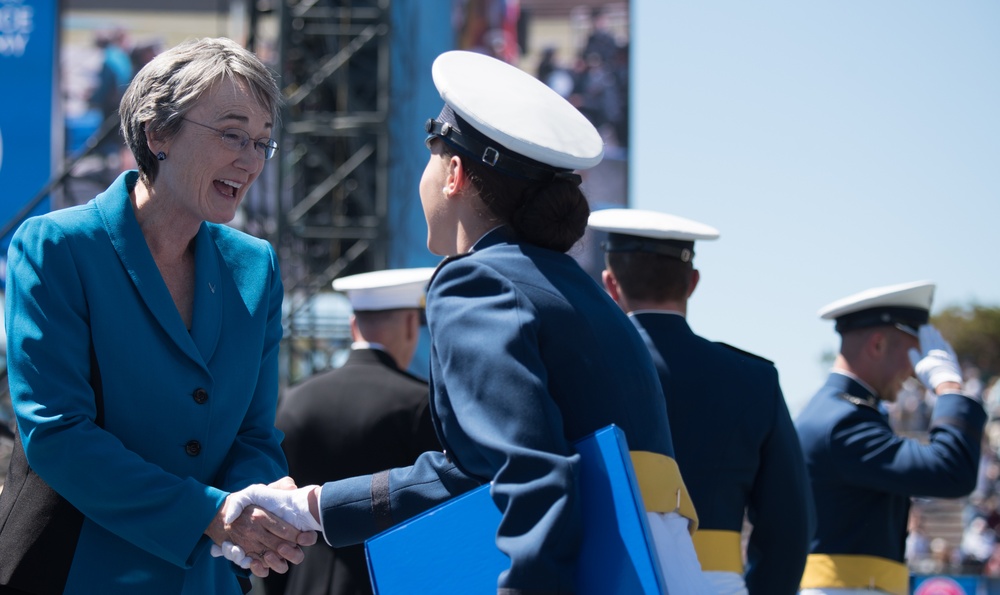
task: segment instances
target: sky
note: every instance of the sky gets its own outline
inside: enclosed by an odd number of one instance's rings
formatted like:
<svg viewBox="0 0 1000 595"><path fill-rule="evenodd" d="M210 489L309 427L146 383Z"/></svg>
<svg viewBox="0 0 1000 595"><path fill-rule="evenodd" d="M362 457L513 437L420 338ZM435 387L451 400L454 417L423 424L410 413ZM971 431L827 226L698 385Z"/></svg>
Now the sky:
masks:
<svg viewBox="0 0 1000 595"><path fill-rule="evenodd" d="M990 0L947 2L920 0L840 1L632 0L630 206L672 213L711 225L722 233L718 241L697 243L695 262L702 279L689 305L688 318L695 332L775 361L790 410L794 416L823 382L829 369L822 356L840 347L832 322L819 319L815 312L831 301L870 288L922 279L938 283L932 315L949 306L1000 304L1000 3Z"/></svg>

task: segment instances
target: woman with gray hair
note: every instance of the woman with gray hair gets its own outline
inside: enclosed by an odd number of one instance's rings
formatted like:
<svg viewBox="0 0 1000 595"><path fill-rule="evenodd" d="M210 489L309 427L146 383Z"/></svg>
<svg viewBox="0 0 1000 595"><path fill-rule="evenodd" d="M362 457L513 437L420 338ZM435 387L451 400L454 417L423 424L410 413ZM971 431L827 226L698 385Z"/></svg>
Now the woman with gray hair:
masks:
<svg viewBox="0 0 1000 595"><path fill-rule="evenodd" d="M261 577L302 559L300 546L315 543L316 533L299 531L263 510L250 510L231 523L222 522L233 493L257 482L292 488L275 423L283 287L271 245L226 226L277 146L271 138L281 97L271 73L252 53L226 38L188 41L157 56L136 75L121 102L122 133L138 164L89 203L25 220L13 238L8 252L7 317L10 389L18 427L17 444L6 487L0 495L0 593L240 593L239 568L209 553L213 543L241 543L253 572Z"/></svg>

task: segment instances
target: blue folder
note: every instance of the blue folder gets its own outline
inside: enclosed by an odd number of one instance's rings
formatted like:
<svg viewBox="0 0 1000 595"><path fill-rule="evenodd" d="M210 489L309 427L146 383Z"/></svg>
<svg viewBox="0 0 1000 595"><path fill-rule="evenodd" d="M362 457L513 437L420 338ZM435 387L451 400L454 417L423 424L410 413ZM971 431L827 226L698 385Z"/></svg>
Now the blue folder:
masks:
<svg viewBox="0 0 1000 595"><path fill-rule="evenodd" d="M509 559L495 547L495 539L501 515L489 496L489 485L483 485L377 535L366 541L366 554L374 592L379 595L492 593L496 591L498 575L509 566ZM656 556L650 530L624 435L620 428L611 425L577 442L576 447L581 456L581 496L584 522L581 549L577 566L577 592L581 595L665 595L667 591Z"/></svg>

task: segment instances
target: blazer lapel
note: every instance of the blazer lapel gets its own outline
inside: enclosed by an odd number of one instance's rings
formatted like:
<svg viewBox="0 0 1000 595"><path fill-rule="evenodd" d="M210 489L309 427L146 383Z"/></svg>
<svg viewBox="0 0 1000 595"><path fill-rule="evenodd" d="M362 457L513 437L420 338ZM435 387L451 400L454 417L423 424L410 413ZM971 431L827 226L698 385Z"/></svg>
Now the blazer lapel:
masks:
<svg viewBox="0 0 1000 595"><path fill-rule="evenodd" d="M95 202L119 259L131 278L139 294L152 314L171 339L190 357L196 361L202 362L198 349L184 324L154 260L136 219L129 198L129 191L134 186L138 176L138 172L130 171L121 175L108 190L96 197ZM203 226L199 236L205 231Z"/></svg>
<svg viewBox="0 0 1000 595"><path fill-rule="evenodd" d="M222 308L223 294L219 253L206 224L203 222L196 237L195 264L195 280L192 328L190 335L197 347L204 361L209 361L218 343L222 326Z"/></svg>

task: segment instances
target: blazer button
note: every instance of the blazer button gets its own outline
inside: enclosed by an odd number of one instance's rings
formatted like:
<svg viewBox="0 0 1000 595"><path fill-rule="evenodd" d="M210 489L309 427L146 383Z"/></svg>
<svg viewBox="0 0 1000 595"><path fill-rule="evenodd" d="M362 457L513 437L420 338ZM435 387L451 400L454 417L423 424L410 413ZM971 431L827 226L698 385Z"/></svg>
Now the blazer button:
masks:
<svg viewBox="0 0 1000 595"><path fill-rule="evenodd" d="M185 444L185 449L186 453L191 456L196 456L200 453L201 449L201 445L199 441L195 440L191 440Z"/></svg>
<svg viewBox="0 0 1000 595"><path fill-rule="evenodd" d="M194 401L198 404L204 404L209 399L208 394L206 390L202 388L197 388L192 394Z"/></svg>

